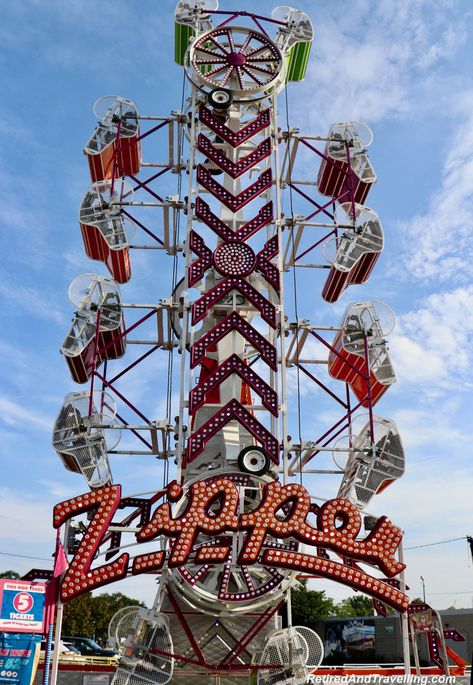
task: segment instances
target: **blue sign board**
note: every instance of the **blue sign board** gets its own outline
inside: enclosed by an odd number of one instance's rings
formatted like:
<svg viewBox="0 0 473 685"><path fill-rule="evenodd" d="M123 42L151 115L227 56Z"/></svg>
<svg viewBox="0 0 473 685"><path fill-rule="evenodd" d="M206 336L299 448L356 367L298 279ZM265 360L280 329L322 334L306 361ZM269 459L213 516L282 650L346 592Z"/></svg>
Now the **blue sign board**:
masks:
<svg viewBox="0 0 473 685"><path fill-rule="evenodd" d="M39 656L41 637L40 635L30 635L22 633L0 633L0 685L32 685Z"/></svg>
<svg viewBox="0 0 473 685"><path fill-rule="evenodd" d="M10 631L16 633L24 632L29 633L43 633L43 616L44 612L46 584L6 579L0 581L0 631Z"/></svg>

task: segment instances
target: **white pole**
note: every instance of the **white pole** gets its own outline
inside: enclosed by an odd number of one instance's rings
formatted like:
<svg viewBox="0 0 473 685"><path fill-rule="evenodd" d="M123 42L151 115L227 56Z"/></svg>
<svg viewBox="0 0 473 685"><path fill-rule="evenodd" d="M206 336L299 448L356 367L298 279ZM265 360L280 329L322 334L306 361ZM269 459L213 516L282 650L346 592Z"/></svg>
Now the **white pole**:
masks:
<svg viewBox="0 0 473 685"><path fill-rule="evenodd" d="M64 572L58 579L58 589L56 607L56 613L53 655L51 665L51 670L50 685L57 685L57 681L60 645L62 629L63 611L64 606L60 599L62 582L64 576ZM65 526L64 537L64 552L67 556L69 539L70 521L67 521Z"/></svg>
<svg viewBox="0 0 473 685"><path fill-rule="evenodd" d="M411 673L410 658L409 633L408 616L406 610L401 615L401 627L402 635L403 655L405 675L407 675ZM404 593L406 593L406 589L405 574L403 569L400 575L400 590ZM403 541L401 540L398 554L400 563L404 564L404 558Z"/></svg>
<svg viewBox="0 0 473 685"><path fill-rule="evenodd" d="M54 647L51 669L50 685L57 685L58 665L59 661L61 633L62 629L63 609L64 605L59 599L56 606L56 620L55 624Z"/></svg>

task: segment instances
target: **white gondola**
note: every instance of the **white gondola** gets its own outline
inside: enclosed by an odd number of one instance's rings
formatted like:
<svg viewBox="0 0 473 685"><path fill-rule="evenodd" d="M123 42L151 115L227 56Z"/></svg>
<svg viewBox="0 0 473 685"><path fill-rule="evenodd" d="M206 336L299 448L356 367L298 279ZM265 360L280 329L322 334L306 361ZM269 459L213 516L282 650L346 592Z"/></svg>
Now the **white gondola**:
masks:
<svg viewBox="0 0 473 685"><path fill-rule="evenodd" d="M280 26L276 35L276 43L283 54L287 54L296 43L313 41L314 35L314 31L312 23L308 15L303 11L287 6L279 6L274 9L271 14L271 18L277 21L285 23L285 26Z"/></svg>
<svg viewBox="0 0 473 685"><path fill-rule="evenodd" d="M141 148L139 138L139 115L135 102L119 96L105 96L96 101L94 108L94 112L99 122L97 127L84 148L84 153L88 159L91 176L94 182L138 173L141 165Z"/></svg>
<svg viewBox="0 0 473 685"><path fill-rule="evenodd" d="M368 506L373 496L381 492L392 483L403 475L405 470L405 457L402 442L396 424L389 420L376 416L373 419L374 435L372 439L370 422L367 422L358 435L352 439L352 446L337 497L350 500L361 510Z"/></svg>
<svg viewBox="0 0 473 685"><path fill-rule="evenodd" d="M175 23L188 26L193 28L197 34L210 30L213 27L207 11L217 11L219 4L218 0L179 0L175 12Z"/></svg>
<svg viewBox="0 0 473 685"><path fill-rule="evenodd" d="M114 614L109 622L107 643L108 647L119 650L123 647L128 636L135 623L136 618L141 608L139 605L131 605L129 606L123 607Z"/></svg>
<svg viewBox="0 0 473 685"><path fill-rule="evenodd" d="M114 685L165 685L171 681L174 669L173 646L167 619L164 615L151 610L141 608L136 616L133 627L124 646L119 666L113 678Z"/></svg>
<svg viewBox="0 0 473 685"><path fill-rule="evenodd" d="M121 179L113 183L109 181L102 181L92 184L86 193L82 201L79 213L79 221L86 254L92 259L101 261L106 265L114 279L121 284L127 282L131 276L128 239L127 235L129 231L119 203L127 197L128 201L133 191L130 185Z"/></svg>
<svg viewBox="0 0 473 685"><path fill-rule="evenodd" d="M345 230L341 236L326 243L324 247L331 249L335 246L335 254L331 260L331 267L322 292L323 299L328 302L335 302L350 284L364 284L368 279L384 246L384 233L378 216L374 210L355 203L355 221L351 219L353 207L350 203L344 203L337 209L337 220L339 224L353 227Z"/></svg>
<svg viewBox="0 0 473 685"><path fill-rule="evenodd" d="M258 662L259 666L268 665L267 669L258 668L258 685L306 685L309 675L307 667L308 646L303 636L294 628L287 628L272 633L268 639Z"/></svg>
<svg viewBox="0 0 473 685"><path fill-rule="evenodd" d="M321 665L324 655L324 648L322 640L314 630L305 626L294 626L294 630L303 638L307 647L307 653L305 657L306 665L309 671L314 672Z"/></svg>
<svg viewBox="0 0 473 685"><path fill-rule="evenodd" d="M97 391L93 399L91 412L89 417L90 399L89 391L77 393L71 393L66 396L62 407L55 421L52 438L52 444L62 461L66 469L83 475L90 488L95 488L111 484L112 478L107 451L113 447L107 444L104 430L100 427L94 427L113 423L116 411L113 401L107 394ZM116 444L120 436L118 431L113 431Z"/></svg>
<svg viewBox="0 0 473 685"><path fill-rule="evenodd" d="M337 198L342 202L352 201L360 204L364 204L369 191L377 179L375 172L365 150L372 141L372 133L368 126L358 122L350 121L333 124L330 128L324 152L327 159L322 159L317 180L319 192L327 196Z"/></svg>
<svg viewBox="0 0 473 685"><path fill-rule="evenodd" d="M60 350L66 360L73 379L79 383L84 383L89 379L95 368L105 360L120 358L125 352L126 346L124 317L121 308L120 294L117 284L113 281L94 274L85 274L76 278L71 284L69 291L70 298L77 309L73 321Z"/></svg>

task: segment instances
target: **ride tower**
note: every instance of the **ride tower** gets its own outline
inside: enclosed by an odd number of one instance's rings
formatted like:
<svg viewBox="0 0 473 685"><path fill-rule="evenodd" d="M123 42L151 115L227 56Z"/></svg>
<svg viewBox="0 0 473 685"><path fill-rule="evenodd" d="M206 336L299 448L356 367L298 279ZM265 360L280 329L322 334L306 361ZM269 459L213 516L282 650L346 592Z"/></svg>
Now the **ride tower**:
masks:
<svg viewBox="0 0 473 685"><path fill-rule="evenodd" d="M324 302L336 303L351 286L366 283L382 251L385 239L378 214L365 203L376 176L366 151L372 136L367 126L353 121L335 123L325 135L305 135L280 120L278 100L290 81L303 81L313 38L312 22L303 11L279 6L267 17L245 11L219 9L217 0L180 0L175 11L175 59L184 69L187 92L182 108L166 117L146 116L128 99L109 95L96 103L97 127L85 147L92 183L80 206L79 221L86 254L108 268L107 277L87 273L74 281L68 293L77 310L61 349L74 381L90 386L66 397L54 427L53 444L66 468L84 475L89 492L55 506L54 525L83 533L67 550L74 555L62 583L61 598L65 603L83 592L131 575L158 575L159 585L153 608L120 611L110 625L110 639L123 650L114 685L146 685L150 683L243 683L304 685L323 659L321 639L310 629L291 625L291 591L299 577L334 579L404 613L408 606L400 551L402 532L384 515L362 517L373 498L405 473L404 449L395 423L374 413L374 408L396 379L386 340L395 318L387 306L369 300L349 303L339 325L320 326L298 316L297 270L326 276L319 288ZM126 304L121 294L133 273L132 251L155 249L172 260L172 287L157 304ZM127 381L154 352L169 357L165 418L151 418L127 396ZM148 455L164 463L164 482L160 491L125 495L113 478L113 454ZM341 414L321 434L302 439L301 378L314 385ZM337 480L331 497L311 497L302 480L303 474ZM168 159L155 163L143 162L148 141L163 133L167 137ZM149 349L112 375L116 361L143 344ZM177 179L176 193L166 196L160 189L172 173ZM178 368L178 407L174 412L171 382ZM124 430L135 443L118 451L118 438ZM131 224L147 240L144 244L130 242ZM323 264L303 261L322 246ZM333 457L336 467L327 468L321 460ZM287 307L288 278L294 303ZM149 227L149 211L160 215ZM132 337L142 329L146 339Z"/></svg>

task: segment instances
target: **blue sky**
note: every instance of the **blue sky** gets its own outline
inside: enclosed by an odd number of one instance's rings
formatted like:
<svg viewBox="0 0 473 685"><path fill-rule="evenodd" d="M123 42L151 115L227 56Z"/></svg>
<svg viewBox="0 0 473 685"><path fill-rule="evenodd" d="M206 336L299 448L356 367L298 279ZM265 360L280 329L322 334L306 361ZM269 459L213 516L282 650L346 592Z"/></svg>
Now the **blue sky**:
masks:
<svg viewBox="0 0 473 685"><path fill-rule="evenodd" d="M383 222L387 246L368 284L348 290L337 305L325 305L319 297L323 279L318 271L298 275L300 293L299 314L319 323L336 325L347 303L359 299L383 300L395 310L398 322L389 342L398 380L377 406L377 413L397 421L409 461L405 477L375 500L373 513L386 514L405 530L406 548L473 533L471 443L473 301L471 228L473 217L473 140L472 15L469 3L462 0L338 0L331 3L298 2L313 18L316 33L306 82L289 87L290 122L306 133L324 135L332 121L358 119L371 125L375 136L369 153L379 179L368 200ZM106 1L98 5L91 0L26 0L3 7L0 31L0 65L3 95L0 102L1 186L0 224L4 248L0 278L1 326L0 415L0 567L20 570L45 563L4 554L50 557L55 539L50 524L53 503L84 491L81 478L65 471L50 444L50 431L65 394L82 388L74 386L58 351L74 310L67 298L67 286L76 275L92 271L106 275L104 267L84 255L77 218L80 201L90 181L82 149L95 124L91 106L101 94L120 94L135 101L143 115L165 115L181 106L182 73L172 60L174 0ZM428 599L436 608L470 606L473 600L472 570L464 541L407 551L408 581L414 596L421 593L420 574L425 578ZM152 302L169 295L170 260L158 253L133 252L133 280L121 289L124 302ZM128 395L155 418L164 418L165 354L157 353L127 383ZM148 458L116 456L112 462L116 482L123 482L125 493L161 486L161 466ZM303 438L314 439L335 415L334 408L316 389L303 383ZM128 581L119 588L151 601L155 588L152 581ZM335 496L337 484L306 480L313 494ZM348 591L323 580L315 586L340 599ZM162 152L158 138L146 148L146 157L155 162ZM257 11L268 14L274 5L260 0ZM165 194L173 192L175 178L165 183ZM316 176L317 168L306 165L307 176Z"/></svg>

